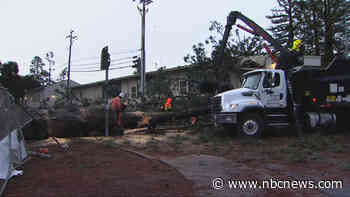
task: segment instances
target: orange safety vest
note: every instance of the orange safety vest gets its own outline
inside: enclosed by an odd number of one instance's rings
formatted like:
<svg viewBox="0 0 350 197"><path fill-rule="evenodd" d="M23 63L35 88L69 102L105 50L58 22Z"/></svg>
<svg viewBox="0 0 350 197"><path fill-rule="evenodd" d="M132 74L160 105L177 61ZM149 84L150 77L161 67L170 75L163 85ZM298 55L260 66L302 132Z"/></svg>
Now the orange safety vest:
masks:
<svg viewBox="0 0 350 197"><path fill-rule="evenodd" d="M172 103L171 105L172 99L170 98L168 98L167 101L164 106L164 110L168 110L172 108Z"/></svg>
<svg viewBox="0 0 350 197"><path fill-rule="evenodd" d="M122 116L121 109L121 101L119 96L115 97L112 101L112 110L116 112L117 114L117 124L120 128L121 124L121 114Z"/></svg>

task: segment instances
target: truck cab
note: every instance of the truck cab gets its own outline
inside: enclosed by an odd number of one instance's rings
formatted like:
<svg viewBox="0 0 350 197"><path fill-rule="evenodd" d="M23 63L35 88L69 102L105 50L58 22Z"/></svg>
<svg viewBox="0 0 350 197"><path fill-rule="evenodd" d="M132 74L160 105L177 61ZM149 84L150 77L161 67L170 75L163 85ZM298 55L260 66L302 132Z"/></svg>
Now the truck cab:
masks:
<svg viewBox="0 0 350 197"><path fill-rule="evenodd" d="M218 94L213 98L212 107L213 118L216 125L231 126L236 127L239 133L248 136L259 136L266 126L279 127L289 126L288 103L287 97L288 89L285 73L283 70L261 69L248 72L243 75L241 88L231 90Z"/></svg>

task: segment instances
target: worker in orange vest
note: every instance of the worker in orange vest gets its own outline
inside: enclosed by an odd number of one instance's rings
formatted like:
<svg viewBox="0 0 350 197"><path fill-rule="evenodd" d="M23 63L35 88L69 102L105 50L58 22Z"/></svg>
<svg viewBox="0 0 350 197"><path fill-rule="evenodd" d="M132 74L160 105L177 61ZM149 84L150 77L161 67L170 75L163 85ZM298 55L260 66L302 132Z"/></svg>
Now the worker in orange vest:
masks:
<svg viewBox="0 0 350 197"><path fill-rule="evenodd" d="M172 108L172 98L168 97L168 98L165 104L164 105L164 110L166 111L170 111Z"/></svg>
<svg viewBox="0 0 350 197"><path fill-rule="evenodd" d="M126 106L125 102L123 102L125 95L122 91L119 95L112 99L112 109L115 113L116 111L117 121L117 126L122 129L123 128L122 121L122 112L125 110Z"/></svg>

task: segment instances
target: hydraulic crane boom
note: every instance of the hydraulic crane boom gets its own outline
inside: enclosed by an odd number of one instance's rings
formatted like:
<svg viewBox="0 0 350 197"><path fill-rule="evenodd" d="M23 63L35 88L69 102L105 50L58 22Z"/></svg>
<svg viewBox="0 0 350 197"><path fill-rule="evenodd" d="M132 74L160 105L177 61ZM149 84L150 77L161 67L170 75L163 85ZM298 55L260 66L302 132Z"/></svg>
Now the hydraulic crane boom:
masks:
<svg viewBox="0 0 350 197"><path fill-rule="evenodd" d="M268 33L262 28L253 21L241 13L237 11L231 11L227 18L227 24L226 24L222 42L221 41L221 45L218 58L216 64L220 66L222 64L224 52L230 33L231 29L232 31L232 26L236 24L237 19L239 19L251 28L251 30L238 25L240 28L253 34L262 37L268 42L276 49L274 50L280 51L280 53L279 57L277 61L277 65L282 68L288 69L297 65L297 58L288 48L284 47Z"/></svg>

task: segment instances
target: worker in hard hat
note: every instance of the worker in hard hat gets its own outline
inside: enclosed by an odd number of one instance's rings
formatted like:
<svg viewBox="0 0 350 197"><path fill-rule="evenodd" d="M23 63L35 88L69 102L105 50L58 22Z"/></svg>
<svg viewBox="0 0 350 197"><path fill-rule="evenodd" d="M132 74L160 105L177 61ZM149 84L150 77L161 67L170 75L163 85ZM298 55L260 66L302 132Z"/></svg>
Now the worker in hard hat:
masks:
<svg viewBox="0 0 350 197"><path fill-rule="evenodd" d="M281 51L281 53L278 58L277 63L275 67L275 69L279 69L288 70L294 68L292 67L300 66L304 64L304 48L302 40L298 39L296 40L294 40L292 47L289 49L290 53L286 53Z"/></svg>
<svg viewBox="0 0 350 197"><path fill-rule="evenodd" d="M294 40L292 48L289 50L292 52L295 57L296 61L296 65L294 66L300 66L304 64L304 46L302 42L302 40L298 39L296 40Z"/></svg>
<svg viewBox="0 0 350 197"><path fill-rule="evenodd" d="M299 39L295 40L293 43L293 47L292 45L291 51L295 51L299 52L301 50L302 46L302 41Z"/></svg>
<svg viewBox="0 0 350 197"><path fill-rule="evenodd" d="M112 99L112 109L115 113L116 114L117 126L122 130L121 134L123 135L123 130L122 117L122 113L125 109L126 107L126 103L124 101L125 97L125 93L121 92L119 95Z"/></svg>

